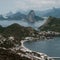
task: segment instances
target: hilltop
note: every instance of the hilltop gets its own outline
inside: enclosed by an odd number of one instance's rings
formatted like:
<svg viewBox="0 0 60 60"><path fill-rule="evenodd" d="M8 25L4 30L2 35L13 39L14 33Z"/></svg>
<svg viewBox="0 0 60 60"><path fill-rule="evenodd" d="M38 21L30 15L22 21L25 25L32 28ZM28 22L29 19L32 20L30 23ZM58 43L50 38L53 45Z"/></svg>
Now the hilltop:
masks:
<svg viewBox="0 0 60 60"><path fill-rule="evenodd" d="M29 22L33 22L32 23L36 21L43 20L43 18L36 15L34 10L32 10L28 13L27 18L28 23Z"/></svg>
<svg viewBox="0 0 60 60"><path fill-rule="evenodd" d="M37 31L30 27L25 27L20 25L16 23L13 24L7 27L4 27L0 26L0 46L3 47L7 48L15 46L16 44L20 45L21 44L20 41L25 39L25 37L31 37L36 35ZM12 40L11 41L11 39L12 39ZM3 43L2 44L2 42L3 42Z"/></svg>
<svg viewBox="0 0 60 60"><path fill-rule="evenodd" d="M7 27L4 27L0 26L0 33L5 37L13 36L18 40L24 39L23 38L28 36L32 36L32 34L33 34L37 31L30 27L25 27L20 25L16 23L13 24Z"/></svg>
<svg viewBox="0 0 60 60"><path fill-rule="evenodd" d="M39 28L41 31L51 31L60 32L60 18L51 17L51 16L47 19L46 23Z"/></svg>

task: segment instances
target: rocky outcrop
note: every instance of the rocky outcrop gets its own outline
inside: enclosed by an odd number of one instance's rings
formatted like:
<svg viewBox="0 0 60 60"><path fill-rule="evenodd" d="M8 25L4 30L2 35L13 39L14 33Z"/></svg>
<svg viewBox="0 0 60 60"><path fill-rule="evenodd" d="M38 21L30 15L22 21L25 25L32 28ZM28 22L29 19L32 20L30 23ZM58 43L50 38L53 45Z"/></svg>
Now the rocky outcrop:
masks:
<svg viewBox="0 0 60 60"><path fill-rule="evenodd" d="M32 9L27 16L28 21L31 22L35 22L36 21L35 17L35 13Z"/></svg>
<svg viewBox="0 0 60 60"><path fill-rule="evenodd" d="M27 17L27 21L33 23L36 21L43 20L43 18L42 18L38 16L37 17L34 11L35 10L32 10L28 13Z"/></svg>

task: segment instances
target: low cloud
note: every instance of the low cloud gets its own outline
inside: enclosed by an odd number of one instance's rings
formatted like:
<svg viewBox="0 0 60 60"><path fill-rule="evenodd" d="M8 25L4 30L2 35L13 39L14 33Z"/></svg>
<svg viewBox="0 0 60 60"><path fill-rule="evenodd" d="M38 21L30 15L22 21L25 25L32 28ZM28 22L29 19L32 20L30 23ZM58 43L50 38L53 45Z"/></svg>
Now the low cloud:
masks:
<svg viewBox="0 0 60 60"><path fill-rule="evenodd" d="M40 9L41 10L42 9L51 8L55 6L56 1L52 0L23 0L21 1L16 1L15 3L16 7L20 8L21 9L36 9L34 10Z"/></svg>
<svg viewBox="0 0 60 60"><path fill-rule="evenodd" d="M59 7L60 9L60 0L0 0L0 11L1 13L9 11L14 11L19 9L24 10L32 10L30 9L39 10L43 10L48 9L54 7Z"/></svg>

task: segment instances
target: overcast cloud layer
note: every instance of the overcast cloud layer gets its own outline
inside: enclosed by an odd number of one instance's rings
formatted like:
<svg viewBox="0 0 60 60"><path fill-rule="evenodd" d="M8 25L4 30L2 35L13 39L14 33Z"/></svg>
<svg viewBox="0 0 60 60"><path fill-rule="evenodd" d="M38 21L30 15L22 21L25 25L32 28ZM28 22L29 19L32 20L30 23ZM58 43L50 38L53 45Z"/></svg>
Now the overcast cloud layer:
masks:
<svg viewBox="0 0 60 60"><path fill-rule="evenodd" d="M36 10L43 10L48 9L54 7L60 8L60 0L0 0L0 15L2 13L6 13L10 11L15 11L20 9L23 10L33 10L31 9Z"/></svg>

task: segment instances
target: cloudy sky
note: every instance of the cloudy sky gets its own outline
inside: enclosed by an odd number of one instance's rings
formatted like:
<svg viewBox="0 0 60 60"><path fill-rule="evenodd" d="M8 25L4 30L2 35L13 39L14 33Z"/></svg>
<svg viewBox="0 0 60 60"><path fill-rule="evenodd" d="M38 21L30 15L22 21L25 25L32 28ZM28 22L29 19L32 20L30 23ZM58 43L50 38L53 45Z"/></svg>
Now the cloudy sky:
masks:
<svg viewBox="0 0 60 60"><path fill-rule="evenodd" d="M30 9L37 10L42 10L49 9L53 7L59 7L60 5L60 0L0 0L0 14L2 14L6 13L10 11L14 11L12 12L19 10L32 10Z"/></svg>

